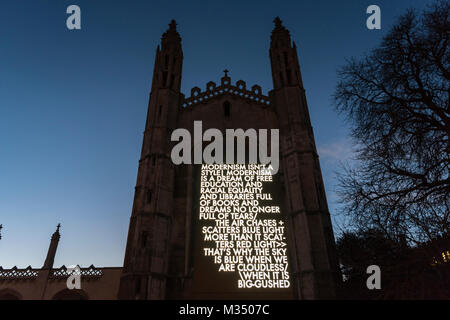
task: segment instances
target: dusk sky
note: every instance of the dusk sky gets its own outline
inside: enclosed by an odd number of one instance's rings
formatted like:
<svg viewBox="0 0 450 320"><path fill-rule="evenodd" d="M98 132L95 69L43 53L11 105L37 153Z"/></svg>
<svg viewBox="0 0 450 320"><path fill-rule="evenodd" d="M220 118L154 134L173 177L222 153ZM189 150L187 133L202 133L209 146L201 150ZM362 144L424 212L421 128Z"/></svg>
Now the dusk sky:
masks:
<svg viewBox="0 0 450 320"><path fill-rule="evenodd" d="M219 83L226 67L233 83L241 79L251 86L258 83L266 94L273 87L268 53L274 16L280 16L297 45L304 84L324 178L331 215L338 233L338 227L335 171L339 170L339 161L349 161L352 155L348 124L334 111L332 97L337 80L336 70L352 57L360 57L378 44L398 16L412 7L422 10L430 1L421 0L269 1L68 1L8 0L0 3L0 223L4 226L0 243L0 267L41 267L44 262L51 235L61 222L61 238L54 266L69 265L122 266L142 140L156 48L171 19L177 20L184 53L182 90L187 96L194 85L204 89L208 81ZM367 30L366 25L366 7L376 3L381 9L381 30ZM81 9L81 30L66 29L66 7L76 3Z"/></svg>

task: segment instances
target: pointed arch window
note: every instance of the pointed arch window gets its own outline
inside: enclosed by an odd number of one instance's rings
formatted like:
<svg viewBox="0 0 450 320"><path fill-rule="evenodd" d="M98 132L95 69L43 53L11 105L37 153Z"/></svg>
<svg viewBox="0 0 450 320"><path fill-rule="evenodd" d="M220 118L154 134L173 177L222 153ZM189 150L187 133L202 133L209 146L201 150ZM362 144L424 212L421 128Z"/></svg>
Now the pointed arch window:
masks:
<svg viewBox="0 0 450 320"><path fill-rule="evenodd" d="M164 61L165 59L165 69L168 69L169 59L169 57L166 53L165 57Z"/></svg>
<svg viewBox="0 0 450 320"><path fill-rule="evenodd" d="M280 78L281 86L284 86L284 81L283 74L284 73L280 72Z"/></svg>
<svg viewBox="0 0 450 320"><path fill-rule="evenodd" d="M152 199L152 192L151 190L147 190L146 200L147 204L150 204Z"/></svg>
<svg viewBox="0 0 450 320"><path fill-rule="evenodd" d="M162 105L159 105L158 114L158 120L161 120L162 116Z"/></svg>
<svg viewBox="0 0 450 320"><path fill-rule="evenodd" d="M291 69L286 69L287 81L289 85L292 85L293 84L291 73Z"/></svg>
<svg viewBox="0 0 450 320"><path fill-rule="evenodd" d="M231 107L230 102L226 101L223 103L224 115L226 118L230 118L231 110L230 111Z"/></svg>
<svg viewBox="0 0 450 320"><path fill-rule="evenodd" d="M284 62L287 67L289 61L288 60L288 53L285 51L283 51Z"/></svg>

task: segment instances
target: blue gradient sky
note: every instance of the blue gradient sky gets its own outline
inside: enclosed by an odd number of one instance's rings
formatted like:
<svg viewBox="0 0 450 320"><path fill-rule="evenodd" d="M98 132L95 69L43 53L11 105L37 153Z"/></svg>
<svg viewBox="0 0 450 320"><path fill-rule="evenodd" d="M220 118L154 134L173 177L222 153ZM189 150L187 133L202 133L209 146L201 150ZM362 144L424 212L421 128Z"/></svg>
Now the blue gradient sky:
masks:
<svg viewBox="0 0 450 320"><path fill-rule="evenodd" d="M146 112L156 46L171 19L176 19L182 39L184 56L182 91L188 94L193 86L204 88L208 81L219 81L223 69L228 68L233 82L242 79L249 85L260 84L265 94L272 88L268 50L273 17L279 15L297 43L304 82L323 172L331 214L335 214L336 205L334 172L339 161L348 159L352 154L346 124L333 110L331 97L336 83L336 69L352 56L359 56L377 45L396 17L410 7L423 8L429 1L420 0L272 1L64 1L12 0L0 2L0 220L4 227L0 244L0 265L4 267L25 266L41 267L44 261L50 237L60 221L62 236L54 266L74 264L104 266L122 266ZM82 13L82 31L66 30L66 7L71 4L80 5ZM382 14L382 31L371 31L366 28L366 9L371 4L380 5Z"/></svg>

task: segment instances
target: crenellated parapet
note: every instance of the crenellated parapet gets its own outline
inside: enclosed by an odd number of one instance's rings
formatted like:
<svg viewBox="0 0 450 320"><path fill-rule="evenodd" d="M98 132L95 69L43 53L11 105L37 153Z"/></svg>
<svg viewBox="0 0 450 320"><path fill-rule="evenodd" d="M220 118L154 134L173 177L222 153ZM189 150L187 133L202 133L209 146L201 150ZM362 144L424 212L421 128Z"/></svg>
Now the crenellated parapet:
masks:
<svg viewBox="0 0 450 320"><path fill-rule="evenodd" d="M87 268L82 268L78 266L78 270L76 269L75 268L72 272L67 271L67 267L63 266L58 269L53 269L49 276L49 278L54 280L57 279L65 279L69 277L71 275L77 275L81 276L82 279L96 279L100 278L103 274L103 270L98 268L97 268L93 265Z"/></svg>
<svg viewBox="0 0 450 320"><path fill-rule="evenodd" d="M92 265L86 268L79 267L79 271L75 270L69 272L67 267L63 265L62 267L56 269L52 269L49 275L49 279L56 280L63 279L67 279L71 275L80 275L82 279L91 280L98 279L103 276L103 270ZM38 276L41 269L35 269L30 266L24 269L20 269L15 266L10 269L4 269L0 266L0 282L5 281L36 280Z"/></svg>
<svg viewBox="0 0 450 320"><path fill-rule="evenodd" d="M24 269L20 269L15 266L13 268L9 269L4 269L0 266L0 281L15 280L33 280L37 279L39 272L40 269L34 269L30 266Z"/></svg>
<svg viewBox="0 0 450 320"><path fill-rule="evenodd" d="M226 94L248 100L247 101L267 106L270 106L270 98L262 94L261 86L257 85L253 85L250 90L247 90L245 81L241 80L237 81L235 85L231 85L231 78L227 74L228 71L226 69L225 76L221 78L221 83L218 87L215 82L211 81L206 84L206 91L203 91L198 87L191 88L190 97L184 99L182 103L182 108L192 107L198 104L207 102L211 100Z"/></svg>

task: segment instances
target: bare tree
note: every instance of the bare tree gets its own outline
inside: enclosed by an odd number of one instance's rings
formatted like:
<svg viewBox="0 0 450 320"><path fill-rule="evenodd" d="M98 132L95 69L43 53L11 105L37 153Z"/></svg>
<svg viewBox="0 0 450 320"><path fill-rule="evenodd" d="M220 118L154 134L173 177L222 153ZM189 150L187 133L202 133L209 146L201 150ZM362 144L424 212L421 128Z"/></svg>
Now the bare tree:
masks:
<svg viewBox="0 0 450 320"><path fill-rule="evenodd" d="M383 231L390 237L405 238L411 242L423 242L450 233L450 178L449 174L450 160L450 106L449 102L450 88L450 54L449 45L450 23L449 19L450 5L446 0L435 3L421 14L411 9L401 17L376 49L360 60L351 60L338 71L339 81L335 94L336 109L346 116L352 128L352 135L358 146L356 165L345 170L339 177L339 194L344 204L343 210L355 225L361 228L376 228Z"/></svg>

